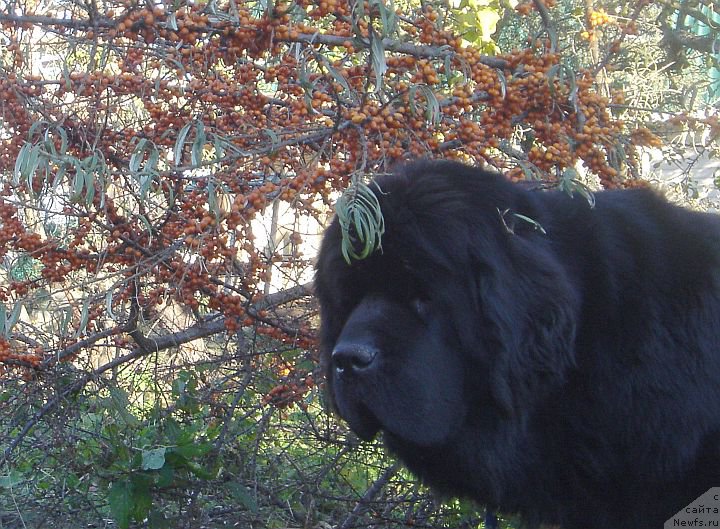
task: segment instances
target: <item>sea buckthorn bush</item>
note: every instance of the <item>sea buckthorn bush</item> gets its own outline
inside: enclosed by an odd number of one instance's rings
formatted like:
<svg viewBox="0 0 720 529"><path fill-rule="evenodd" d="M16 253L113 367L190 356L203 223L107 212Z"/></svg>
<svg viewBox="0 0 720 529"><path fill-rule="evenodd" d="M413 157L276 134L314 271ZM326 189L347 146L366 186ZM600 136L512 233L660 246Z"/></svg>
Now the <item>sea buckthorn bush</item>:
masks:
<svg viewBox="0 0 720 529"><path fill-rule="evenodd" d="M663 129L643 122L652 110L626 98L627 71L621 62L638 42L638 30L669 8L645 2L591 8L540 0L516 3L381 1L163 1L109 0L56 2L0 0L0 258L0 490L0 509L10 525L43 526L51 512L61 527L111 520L119 527L192 527L237 524L262 527L382 525L477 526L483 512L461 502L440 503L370 446L362 447L325 413L315 348L315 309L311 299L312 260L320 231L338 194L366 177L411 159L443 157L494 168L513 180L530 179L588 196L588 181L607 188L637 185L641 149L662 146ZM702 133L708 147L720 132L716 116L685 113L677 105L671 109L673 128Z"/></svg>

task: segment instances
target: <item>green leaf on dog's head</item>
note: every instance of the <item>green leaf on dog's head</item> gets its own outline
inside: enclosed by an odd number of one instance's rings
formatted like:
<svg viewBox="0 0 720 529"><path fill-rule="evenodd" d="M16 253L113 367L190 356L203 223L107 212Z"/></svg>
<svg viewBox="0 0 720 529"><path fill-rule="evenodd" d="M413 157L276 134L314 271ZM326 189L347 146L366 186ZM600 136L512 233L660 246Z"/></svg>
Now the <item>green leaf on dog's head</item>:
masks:
<svg viewBox="0 0 720 529"><path fill-rule="evenodd" d="M346 262L351 265L352 260L361 260L366 258L381 247L381 238L385 231L384 218L376 195L367 184L358 181L346 191L336 203L336 212L341 229L342 235L341 251Z"/></svg>

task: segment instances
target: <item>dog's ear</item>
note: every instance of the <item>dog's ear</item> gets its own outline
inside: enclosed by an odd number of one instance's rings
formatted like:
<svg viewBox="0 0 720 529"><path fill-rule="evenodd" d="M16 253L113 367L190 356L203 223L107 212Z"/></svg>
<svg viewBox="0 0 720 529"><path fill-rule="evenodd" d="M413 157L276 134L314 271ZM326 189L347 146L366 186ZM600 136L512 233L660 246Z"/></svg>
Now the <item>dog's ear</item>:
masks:
<svg viewBox="0 0 720 529"><path fill-rule="evenodd" d="M566 270L553 251L547 234L536 231L505 233L496 240L502 247L475 257L482 265L473 267L478 273L474 281L479 311L490 329L480 330L479 340L490 338L487 363L491 392L497 403L508 413L531 408L532 403L562 382L569 368L574 365L576 329L580 306L580 296Z"/></svg>

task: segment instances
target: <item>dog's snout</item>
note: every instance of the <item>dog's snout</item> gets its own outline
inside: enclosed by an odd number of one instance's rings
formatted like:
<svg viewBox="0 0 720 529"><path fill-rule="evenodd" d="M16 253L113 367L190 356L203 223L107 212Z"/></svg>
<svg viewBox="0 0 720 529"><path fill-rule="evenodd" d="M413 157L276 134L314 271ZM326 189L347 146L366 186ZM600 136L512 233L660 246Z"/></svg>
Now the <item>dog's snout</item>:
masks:
<svg viewBox="0 0 720 529"><path fill-rule="evenodd" d="M338 343L332 353L332 361L334 366L338 373L360 372L367 369L372 365L376 358L378 353L377 349L368 345L352 343Z"/></svg>

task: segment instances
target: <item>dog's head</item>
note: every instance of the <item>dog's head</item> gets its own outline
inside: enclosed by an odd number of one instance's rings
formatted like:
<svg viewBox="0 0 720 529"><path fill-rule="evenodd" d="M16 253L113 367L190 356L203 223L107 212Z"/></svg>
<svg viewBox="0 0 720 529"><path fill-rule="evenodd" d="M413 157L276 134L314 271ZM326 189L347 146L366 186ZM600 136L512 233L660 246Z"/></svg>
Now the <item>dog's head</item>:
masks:
<svg viewBox="0 0 720 529"><path fill-rule="evenodd" d="M362 438L371 438L381 429L400 442L421 446L440 446L461 433L468 420L482 421L483 413L494 419L521 413L558 381L573 362L572 346L578 301L562 266L554 258L547 232L530 192L515 187L498 175L449 162L429 162L409 165L395 174L378 178L371 186L381 207L386 227L381 247L364 259L346 262L341 251L342 231L336 218L327 230L318 259L316 288L321 310L321 352L330 394L336 410Z"/></svg>

